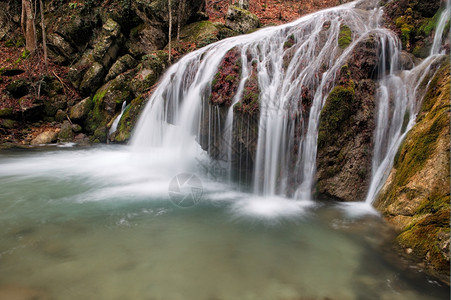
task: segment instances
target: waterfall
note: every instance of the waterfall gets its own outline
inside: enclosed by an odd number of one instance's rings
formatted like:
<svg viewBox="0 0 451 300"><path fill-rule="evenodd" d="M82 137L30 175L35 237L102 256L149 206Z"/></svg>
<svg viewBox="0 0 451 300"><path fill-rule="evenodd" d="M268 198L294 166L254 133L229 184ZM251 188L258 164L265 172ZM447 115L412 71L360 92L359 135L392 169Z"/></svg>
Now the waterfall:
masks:
<svg viewBox="0 0 451 300"><path fill-rule="evenodd" d="M423 95L421 95L420 85L430 73L431 67L435 61L439 60L441 56L440 49L442 42L442 37L446 22L449 20L449 14L450 0L448 0L446 6L441 15L434 35L434 39L429 56L418 65L411 70L405 71L400 71L397 67L397 63L393 61L390 64L391 68L388 75L382 77L378 91L378 100L377 121L375 133L375 142L373 159L372 164L372 178L365 202L371 204L375 199L379 191L382 187L389 174L392 167L395 156L408 131L413 127L420 105L421 100ZM388 55L394 58L398 57L398 49L388 48ZM383 47L385 56L387 49Z"/></svg>
<svg viewBox="0 0 451 300"><path fill-rule="evenodd" d="M115 118L109 130L109 136L117 130L117 127L124 112L126 107L126 102L125 100L122 104L121 111L119 115Z"/></svg>
<svg viewBox="0 0 451 300"><path fill-rule="evenodd" d="M310 199L316 169L317 139L320 114L329 93L333 89L337 75L358 43L370 37L382 45L382 61L390 60L389 69L385 71L385 63L380 69L380 80L377 129L375 135L377 151L373 162L372 193L375 194L384 178L378 173L384 173L391 165L392 157L405 133L413 124L414 113L410 114L408 126L401 128L406 110L414 111L415 92L406 86L408 82L421 82L417 71L413 70L400 75L397 61L400 44L394 33L379 26L382 10L376 7L378 1L356 1L305 16L291 23L275 27L267 27L250 34L225 39L188 54L169 68L149 100L135 128L131 142L135 151L147 151L153 147L166 147L182 156L191 143L199 143L210 156L220 162L226 173L226 178L230 178L234 168L252 166L252 191L265 196L277 195L293 197L300 199ZM214 103L212 89L224 63L234 64L239 68L232 99L222 103ZM339 45L339 38L343 25L349 26L353 40L343 50ZM393 96L400 100L396 109L387 108ZM255 101L250 87L257 91L258 109L254 111ZM237 162L236 151L241 155ZM402 83L404 88L395 88Z"/></svg>

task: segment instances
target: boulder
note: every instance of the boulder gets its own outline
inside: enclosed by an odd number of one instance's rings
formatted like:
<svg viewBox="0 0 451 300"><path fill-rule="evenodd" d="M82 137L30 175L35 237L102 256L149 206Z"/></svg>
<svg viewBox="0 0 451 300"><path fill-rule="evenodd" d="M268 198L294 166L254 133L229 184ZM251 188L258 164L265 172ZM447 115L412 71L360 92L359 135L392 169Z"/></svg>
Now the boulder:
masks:
<svg viewBox="0 0 451 300"><path fill-rule="evenodd" d="M72 129L72 126L69 121L64 121L61 127L61 129L58 135L58 141L63 142L67 142L72 141L72 140L74 136Z"/></svg>
<svg viewBox="0 0 451 300"><path fill-rule="evenodd" d="M376 85L372 79L375 75L379 61L378 49L380 45L374 38L370 37L355 46L347 62L341 69L337 75L337 81L335 86L329 94L321 112L318 135L316 184L317 198L329 198L342 201L364 201L371 177L371 170L372 154L370 150L372 147L375 124L374 118Z"/></svg>
<svg viewBox="0 0 451 300"><path fill-rule="evenodd" d="M58 95L44 100L44 112L46 116L54 117L56 114L58 110L62 110L66 109L67 105L67 97L64 95Z"/></svg>
<svg viewBox="0 0 451 300"><path fill-rule="evenodd" d="M226 26L234 31L242 33L246 33L259 27L260 23L258 17L250 12L241 8L231 5L228 9L226 19Z"/></svg>
<svg viewBox="0 0 451 300"><path fill-rule="evenodd" d="M70 111L70 119L74 121L84 120L87 117L90 110L92 106L92 102L90 98L89 97L84 99L72 107Z"/></svg>
<svg viewBox="0 0 451 300"><path fill-rule="evenodd" d="M51 143L56 142L58 136L58 132L51 130L40 133L36 138L35 138L31 141L31 145L47 144Z"/></svg>
<svg viewBox="0 0 451 300"><path fill-rule="evenodd" d="M80 93L84 96L86 96L96 91L101 84L103 80L103 77L105 73L104 67L100 63L96 62L93 62L92 64L84 74L82 81L80 83L79 87Z"/></svg>
<svg viewBox="0 0 451 300"><path fill-rule="evenodd" d="M156 50L161 49L168 43L167 33L162 30L161 28L153 26L148 23L144 23L130 30L130 36L125 46L130 54L136 57L139 57L148 53Z"/></svg>
<svg viewBox="0 0 451 300"><path fill-rule="evenodd" d="M93 56L94 60L102 64L104 68L109 68L115 59L116 59L124 39L121 33L121 28L119 24L112 19L108 19L102 26L102 30L100 35L94 42Z"/></svg>
<svg viewBox="0 0 451 300"><path fill-rule="evenodd" d="M137 63L135 59L131 56L131 55L127 54L118 59L112 66L108 72L107 76L105 78L105 82L109 81L113 79L118 75L132 68L136 67Z"/></svg>

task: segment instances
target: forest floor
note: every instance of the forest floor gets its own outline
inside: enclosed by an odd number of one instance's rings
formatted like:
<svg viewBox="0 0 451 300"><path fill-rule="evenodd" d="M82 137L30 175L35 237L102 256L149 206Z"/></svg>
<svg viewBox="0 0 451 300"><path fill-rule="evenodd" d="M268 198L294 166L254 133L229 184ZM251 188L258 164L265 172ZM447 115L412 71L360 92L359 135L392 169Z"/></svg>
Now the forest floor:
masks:
<svg viewBox="0 0 451 300"><path fill-rule="evenodd" d="M326 8L339 5L344 0L265 0L250 0L250 5L249 10L260 18L261 25L276 24L278 25L293 21L306 14L311 13ZM229 0L208 0L206 12L209 16L211 21L224 23L227 12Z"/></svg>

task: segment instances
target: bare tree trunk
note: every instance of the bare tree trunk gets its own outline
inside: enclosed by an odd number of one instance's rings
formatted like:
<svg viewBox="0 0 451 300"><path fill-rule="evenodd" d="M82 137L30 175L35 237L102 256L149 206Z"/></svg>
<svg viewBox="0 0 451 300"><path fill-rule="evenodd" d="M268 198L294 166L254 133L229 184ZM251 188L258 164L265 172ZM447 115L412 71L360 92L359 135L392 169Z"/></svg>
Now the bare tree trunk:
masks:
<svg viewBox="0 0 451 300"><path fill-rule="evenodd" d="M46 37L46 32L44 22L44 8L42 0L39 0L40 2L41 21L42 35L42 39L44 56L45 68L47 74L48 72L48 58L47 54Z"/></svg>
<svg viewBox="0 0 451 300"><path fill-rule="evenodd" d="M32 3L31 0L22 0L22 18L21 22L25 37L26 43L26 50L32 52L36 50L36 35L35 20Z"/></svg>
<svg viewBox="0 0 451 300"><path fill-rule="evenodd" d="M168 4L169 18L169 26L168 39L169 37L168 47L169 51L168 60L169 64L171 61L171 50L172 52L171 43L172 25L172 5L171 0L168 0Z"/></svg>
<svg viewBox="0 0 451 300"><path fill-rule="evenodd" d="M177 17L178 24L177 25L177 44L179 48L180 46L180 38L181 22L182 22L181 18L181 14L182 12L185 8L185 0L180 0L178 8Z"/></svg>

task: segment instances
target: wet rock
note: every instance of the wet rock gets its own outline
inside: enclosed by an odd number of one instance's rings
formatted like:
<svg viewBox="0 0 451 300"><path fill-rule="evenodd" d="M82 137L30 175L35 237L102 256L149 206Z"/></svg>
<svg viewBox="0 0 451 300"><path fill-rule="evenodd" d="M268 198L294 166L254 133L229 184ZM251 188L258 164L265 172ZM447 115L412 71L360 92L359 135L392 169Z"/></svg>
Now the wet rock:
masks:
<svg viewBox="0 0 451 300"><path fill-rule="evenodd" d="M450 134L449 130L450 122L449 102L450 80L449 56L431 79L425 78L430 83L426 90L421 109L417 117L416 124L408 133L395 158L394 165L374 205L399 232L397 240L402 249L409 249L410 255L422 261L428 272L436 276L448 285L450 277L449 236L450 210L449 192L450 186Z"/></svg>
<svg viewBox="0 0 451 300"><path fill-rule="evenodd" d="M105 127L120 110L123 102L131 100L133 96L128 85L130 80L130 75L125 73L118 75L115 79L104 84L96 93L92 99L93 108L89 112L86 122L86 128L88 132L97 136L102 143L105 140L102 135L94 133L100 128Z"/></svg>
<svg viewBox="0 0 451 300"><path fill-rule="evenodd" d="M92 102L90 98L89 97L84 99L71 108L70 113L70 119L74 121L84 120L87 117L90 110L92 106Z"/></svg>
<svg viewBox="0 0 451 300"><path fill-rule="evenodd" d="M58 132L51 130L40 133L36 138L35 138L31 141L31 145L46 144L52 143L57 141L58 136Z"/></svg>
<svg viewBox="0 0 451 300"><path fill-rule="evenodd" d="M117 143L122 143L127 142L130 138L132 130L137 122L138 118L140 112L144 106L145 102L143 97L137 97L131 101L130 105L126 109L124 112L118 125L117 131L113 135L110 139Z"/></svg>
<svg viewBox="0 0 451 300"><path fill-rule="evenodd" d="M67 142L72 141L72 140L74 136L72 129L72 126L69 121L64 121L61 127L61 129L58 135L58 141L63 142Z"/></svg>
<svg viewBox="0 0 451 300"><path fill-rule="evenodd" d="M226 26L234 31L242 33L246 33L250 31L259 27L260 23L258 17L250 12L241 8L234 6L230 6L227 12L226 21Z"/></svg>
<svg viewBox="0 0 451 300"><path fill-rule="evenodd" d="M413 68L418 62L418 58L417 58L412 54L408 53L410 52L402 51L400 55L400 62L402 69L407 70L409 70Z"/></svg>
<svg viewBox="0 0 451 300"><path fill-rule="evenodd" d="M349 60L341 69L337 77L338 81L336 86L330 93L321 112L318 136L317 165L316 182L317 198L330 198L343 201L363 201L366 195L371 175L372 145L373 133L375 126L374 114L375 104L374 97L376 90L376 85L372 79L375 75L379 61L378 49L380 45L371 37L361 42L354 48Z"/></svg>

